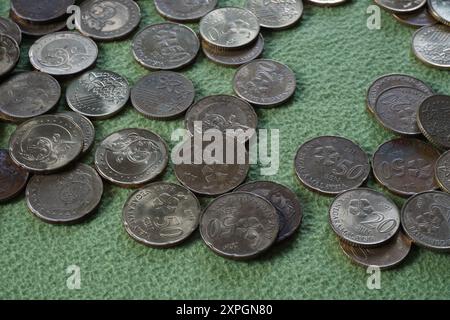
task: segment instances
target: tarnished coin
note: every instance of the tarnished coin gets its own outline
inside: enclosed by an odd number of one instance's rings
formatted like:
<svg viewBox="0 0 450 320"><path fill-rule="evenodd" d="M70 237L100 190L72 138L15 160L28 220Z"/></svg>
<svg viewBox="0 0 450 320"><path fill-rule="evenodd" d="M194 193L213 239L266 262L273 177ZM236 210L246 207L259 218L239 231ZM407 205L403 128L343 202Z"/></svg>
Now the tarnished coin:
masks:
<svg viewBox="0 0 450 320"><path fill-rule="evenodd" d="M200 48L200 42L195 32L186 26L180 24L168 22L150 25L135 35L132 46L133 54L136 60L142 65L147 68L164 70L177 69L184 67L192 63L195 59Z"/></svg>
<svg viewBox="0 0 450 320"><path fill-rule="evenodd" d="M416 55L418 59L427 64L436 67L446 69L450 69L450 28L446 26L437 24L437 25L423 27L416 31L413 37L412 45L414 54Z"/></svg>
<svg viewBox="0 0 450 320"><path fill-rule="evenodd" d="M378 97L382 92L392 87L401 86L405 86L414 88L419 90L427 94L431 95L435 92L426 84L420 80L415 78L408 75L400 74L390 74L379 77L375 80L368 89L366 101L368 110L374 114L375 108L375 104Z"/></svg>
<svg viewBox="0 0 450 320"><path fill-rule="evenodd" d="M160 15L170 20L178 21L183 22L189 22L196 21L200 19L215 8L217 4L218 0L195 0L191 1L181 0L173 0L169 1L165 0L154 0L155 5L156 9Z"/></svg>
<svg viewBox="0 0 450 320"><path fill-rule="evenodd" d="M386 90L380 94L376 102L375 109L375 113L377 118L384 127L396 133L403 135L417 135L421 134L417 124L417 112L421 104L430 94L425 93L418 89L410 87L398 86Z"/></svg>
<svg viewBox="0 0 450 320"><path fill-rule="evenodd" d="M418 125L425 137L436 146L443 149L450 149L450 96L440 95L436 95L428 98L422 103L417 114Z"/></svg>
<svg viewBox="0 0 450 320"><path fill-rule="evenodd" d="M101 200L103 192L103 183L101 178L93 168L85 164L80 163L66 171L49 175L34 175L30 180L26 189L26 195L27 205L30 211L37 217L48 223L59 224L67 224L81 221L94 211L98 206Z"/></svg>
<svg viewBox="0 0 450 320"><path fill-rule="evenodd" d="M273 60L263 59L257 59L239 68L235 74L233 81L233 88L236 94L245 100L256 106L263 107L273 107L282 104L292 97L296 89L296 78L294 72L287 66Z"/></svg>
<svg viewBox="0 0 450 320"><path fill-rule="evenodd" d="M443 190L449 193L450 193L450 151L447 151L447 152L441 155L436 164L435 176L437 181L441 188Z"/></svg>
<svg viewBox="0 0 450 320"><path fill-rule="evenodd" d="M93 70L85 73L75 80L71 82L66 91L66 100L69 106L72 110L90 118L97 119L104 119L109 118L121 111L128 101L130 94L130 88L127 80L119 74L110 71L98 70Z"/></svg>
<svg viewBox="0 0 450 320"><path fill-rule="evenodd" d="M301 145L296 154L294 162L294 168L297 176L302 184L313 190L324 194L333 195L339 194L347 190L359 187L367 180L370 172L370 165L368 156L358 145L348 139L332 136L325 136L315 138Z"/></svg>
<svg viewBox="0 0 450 320"><path fill-rule="evenodd" d="M94 126L90 120L84 116L76 112L61 112L63 113L59 113L59 115L68 117L69 118L74 122L82 129L83 137L83 149L82 154L85 154L90 150L94 143L95 137L95 130Z"/></svg>
<svg viewBox="0 0 450 320"><path fill-rule="evenodd" d="M62 30L66 28L67 24L66 20L61 20L54 21L47 23L35 23L22 19L15 15L13 11L11 10L9 15L12 20L18 25L20 29L22 34L31 37L41 37L48 34L57 32Z"/></svg>
<svg viewBox="0 0 450 320"><path fill-rule="evenodd" d="M75 0L60 0L56 1L48 0L35 0L31 1L27 0L11 0L11 8L17 16L28 21L45 23L57 19L62 18L66 13L67 8L75 3Z"/></svg>
<svg viewBox="0 0 450 320"><path fill-rule="evenodd" d="M168 148L164 140L156 134L150 131L143 129L135 129L131 128L121 130L114 133L103 140L97 149L95 155L95 166L102 177L114 184L124 187L139 187L151 181L161 174L167 166L168 162Z"/></svg>
<svg viewBox="0 0 450 320"><path fill-rule="evenodd" d="M395 13L403 13L412 12L417 10L421 8L426 4L427 0L407 0L409 1L401 0L375 0L375 3L384 9Z"/></svg>
<svg viewBox="0 0 450 320"><path fill-rule="evenodd" d="M17 43L13 38L8 35L0 34L0 78L4 76L14 69L18 62L20 57L20 49Z"/></svg>
<svg viewBox="0 0 450 320"><path fill-rule="evenodd" d="M21 31L19 27L16 23L9 19L2 17L0 17L0 34L4 34L8 35L15 40L18 45L20 45L22 37Z"/></svg>
<svg viewBox="0 0 450 320"><path fill-rule="evenodd" d="M400 264L409 254L411 247L411 240L408 238L400 231L392 240L379 247L370 248L366 248L348 245L348 244L341 240L340 245L345 255L355 263L364 267L375 266L379 267L382 270L392 268Z"/></svg>
<svg viewBox="0 0 450 320"><path fill-rule="evenodd" d="M319 6L324 6L326 7L331 6L335 6L343 4L349 1L347 0L306 0L308 3Z"/></svg>
<svg viewBox="0 0 450 320"><path fill-rule="evenodd" d="M28 180L29 175L28 171L20 167L13 162L7 150L4 149L0 149L0 202L7 201L15 197L21 193L25 186Z"/></svg>
<svg viewBox="0 0 450 320"><path fill-rule="evenodd" d="M96 61L98 53L98 48L94 41L87 37L81 35L75 32L57 32L49 34L38 39L31 47L29 51L30 63L38 70L53 75L72 75L80 72L92 66Z"/></svg>
<svg viewBox="0 0 450 320"><path fill-rule="evenodd" d="M224 8L220 8L210 12L201 19L199 28L202 39L214 47L229 49L235 49L243 47L250 44L257 38L260 31L260 26L257 18L253 13L246 9L234 7L228 7Z"/></svg>
<svg viewBox="0 0 450 320"><path fill-rule="evenodd" d="M139 5L135 1L129 0L88 0L80 3L80 10L81 18L75 20L76 28L83 34L96 40L114 40L124 38L134 30L139 24L141 17Z"/></svg>
<svg viewBox="0 0 450 320"><path fill-rule="evenodd" d="M291 236L299 228L302 221L303 214L299 199L298 198L295 193L288 188L280 184L268 181L255 181L246 183L234 190L236 191L249 192L261 196L267 200L276 208L279 220L279 230L277 238L277 241L281 241Z"/></svg>
<svg viewBox="0 0 450 320"><path fill-rule="evenodd" d="M138 112L151 119L172 119L182 114L191 106L194 101L195 95L195 89L193 83L183 75L179 73L168 71L154 72L140 79L131 90L131 101L133 106Z"/></svg>
<svg viewBox="0 0 450 320"><path fill-rule="evenodd" d="M211 202L204 211L201 217L200 224L200 232L203 239L207 246L217 254L224 257L239 260L250 259L259 255L268 249L276 241L279 228L278 216L276 210L270 202L259 196L251 193L243 192L235 192L220 196Z"/></svg>
<svg viewBox="0 0 450 320"><path fill-rule="evenodd" d="M401 214L401 220L403 228L407 235L415 244L432 250L450 252L450 194L436 191L431 191L418 194L410 198L403 206Z"/></svg>
<svg viewBox="0 0 450 320"><path fill-rule="evenodd" d="M292 0L286 1L272 0L268 1L260 0L247 0L245 4L246 9L250 10L256 16L261 27L277 30L287 28L295 24L301 17L303 13L303 4L302 0Z"/></svg>
<svg viewBox="0 0 450 320"><path fill-rule="evenodd" d="M417 139L405 138L399 138L383 143L374 153L372 162L374 175L378 182L392 192L401 196L410 196L420 192L437 189L438 186L434 178L435 164L440 155L438 151L429 144Z"/></svg>
<svg viewBox="0 0 450 320"><path fill-rule="evenodd" d="M2 97L0 104L0 111L8 120L20 122L48 112L56 106L61 96L61 88L57 80L47 74L39 72L23 72L15 74L0 84L0 97Z"/></svg>
<svg viewBox="0 0 450 320"><path fill-rule="evenodd" d="M143 188L136 191L130 195L123 209L123 214L122 218L125 229L130 236L135 240L145 245L153 247L170 247L178 244L186 239L197 229L201 212L201 207L197 198L188 189L176 184L164 182L156 182L148 185Z"/></svg>
<svg viewBox="0 0 450 320"><path fill-rule="evenodd" d="M449 25L450 25L450 2L447 0L428 0L428 6L431 14L432 14L435 19L444 24Z"/></svg>
<svg viewBox="0 0 450 320"><path fill-rule="evenodd" d="M400 22L404 24L409 26L416 27L430 26L436 24L437 22L429 12L429 11L425 5L424 7L414 12L403 14L393 14L394 18L395 18Z"/></svg>
<svg viewBox="0 0 450 320"><path fill-rule="evenodd" d="M12 160L22 167L32 172L39 173L49 173L64 168L81 155L83 147L83 135L80 127L67 117L56 115L43 115L31 119L21 124L11 136L9 144L9 150Z"/></svg>

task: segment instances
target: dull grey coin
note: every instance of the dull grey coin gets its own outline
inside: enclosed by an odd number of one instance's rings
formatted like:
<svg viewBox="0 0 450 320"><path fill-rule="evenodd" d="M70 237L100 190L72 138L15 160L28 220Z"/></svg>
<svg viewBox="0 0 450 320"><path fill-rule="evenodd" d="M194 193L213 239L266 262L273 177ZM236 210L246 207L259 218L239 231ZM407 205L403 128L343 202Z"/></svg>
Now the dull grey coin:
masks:
<svg viewBox="0 0 450 320"><path fill-rule="evenodd" d="M34 23L20 18L16 16L12 10L11 10L9 15L12 20L17 24L20 29L22 34L31 37L41 37L48 34L57 32L63 30L67 25L67 21L63 20L59 20L46 23Z"/></svg>
<svg viewBox="0 0 450 320"><path fill-rule="evenodd" d="M161 182L154 182L132 193L125 204L123 210L122 220L126 231L133 239L145 245L158 248L163 247L170 247L178 244L186 239L197 229L201 212L201 206L194 194L184 187L173 183Z"/></svg>
<svg viewBox="0 0 450 320"><path fill-rule="evenodd" d="M417 58L426 64L443 69L450 69L450 28L447 26L437 24L437 25L422 27L414 33L412 43L413 51Z"/></svg>
<svg viewBox="0 0 450 320"><path fill-rule="evenodd" d="M156 134L148 130L142 129L129 128L118 131L110 135L103 140L97 149L95 155L95 166L102 177L112 183L127 188L139 187L151 181L161 174L167 166L168 162L168 148L164 140Z"/></svg>
<svg viewBox="0 0 450 320"><path fill-rule="evenodd" d="M428 0L428 6L431 14L435 19L444 24L449 25L450 25L450 2L447 0Z"/></svg>
<svg viewBox="0 0 450 320"><path fill-rule="evenodd" d="M330 6L335 6L343 4L349 1L350 0L306 0L306 2L314 5L321 6L329 7Z"/></svg>
<svg viewBox="0 0 450 320"><path fill-rule="evenodd" d="M90 120L84 116L76 112L63 112L58 114L69 118L73 121L82 129L83 137L83 149L82 154L86 154L92 147L94 143L95 137L95 130L94 126Z"/></svg>
<svg viewBox="0 0 450 320"><path fill-rule="evenodd" d="M20 49L18 44L13 38L8 35L4 34L0 34L0 78L4 76L13 70L17 64L19 60L20 56Z"/></svg>
<svg viewBox="0 0 450 320"><path fill-rule="evenodd" d="M201 217L200 224L200 232L203 239L207 246L217 254L226 258L241 260L254 258L268 249L276 241L279 228L278 216L276 210L270 202L259 196L251 193L243 192L235 192L220 196L211 202L204 211Z"/></svg>
<svg viewBox="0 0 450 320"><path fill-rule="evenodd" d="M104 119L109 118L120 112L129 100L130 92L130 88L127 80L119 74L110 71L98 70L93 70L85 73L75 80L71 82L66 91L66 100L69 106L72 110L92 119Z"/></svg>
<svg viewBox="0 0 450 320"><path fill-rule="evenodd" d="M409 26L416 27L430 26L436 24L438 21L434 19L432 15L430 14L428 9L426 5L424 7L414 12L403 14L393 14L394 18L395 18L400 22L404 24Z"/></svg>
<svg viewBox="0 0 450 320"><path fill-rule="evenodd" d="M417 117L418 124L421 131L430 142L439 148L444 149L450 149L450 96L442 95L434 95L424 100L418 110Z"/></svg>
<svg viewBox="0 0 450 320"><path fill-rule="evenodd" d="M218 0L195 0L191 1L179 0L173 0L169 1L165 0L154 0L155 7L160 15L170 20L178 21L183 22L189 22L196 21L200 19L215 8L217 4Z"/></svg>
<svg viewBox="0 0 450 320"><path fill-rule="evenodd" d="M41 23L46 23L63 17L66 13L67 8L75 3L75 0L60 0L56 1L46 0L35 0L31 1L27 0L11 0L11 9L16 15L22 19L34 22Z"/></svg>
<svg viewBox="0 0 450 320"><path fill-rule="evenodd" d="M66 224L78 222L84 219L93 212L98 206L101 200L103 192L103 184L102 180L95 170L90 166L81 163L64 172L47 175L34 175L30 180L26 189L26 195L27 205L30 211L37 217L48 223L59 224Z"/></svg>
<svg viewBox="0 0 450 320"><path fill-rule="evenodd" d="M0 17L0 34L4 34L8 35L14 39L17 43L19 45L20 45L22 37L21 31L18 25L13 21L9 19L2 17Z"/></svg>
<svg viewBox="0 0 450 320"><path fill-rule="evenodd" d="M276 1L252 0L247 0L244 7L255 14L261 27L277 30L287 28L298 22L303 13L303 4L302 0Z"/></svg>
<svg viewBox="0 0 450 320"><path fill-rule="evenodd" d="M404 13L413 12L421 8L426 4L427 0L412 0L408 1L400 0L375 0L375 3L384 9L391 12L398 13Z"/></svg>
<svg viewBox="0 0 450 320"><path fill-rule="evenodd" d="M20 194L25 187L28 180L29 175L28 171L14 163L9 155L8 150L0 149L0 203L7 201L14 198Z"/></svg>
<svg viewBox="0 0 450 320"><path fill-rule="evenodd" d="M435 176L438 183L443 191L450 193L450 151L447 151L447 152L441 155L436 164Z"/></svg>

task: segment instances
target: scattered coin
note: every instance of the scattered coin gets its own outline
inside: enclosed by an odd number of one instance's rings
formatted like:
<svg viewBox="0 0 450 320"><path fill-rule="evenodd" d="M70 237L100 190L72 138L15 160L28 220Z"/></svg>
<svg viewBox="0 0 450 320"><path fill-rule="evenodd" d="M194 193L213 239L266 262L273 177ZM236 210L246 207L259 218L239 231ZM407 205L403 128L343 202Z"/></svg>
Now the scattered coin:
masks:
<svg viewBox="0 0 450 320"><path fill-rule="evenodd" d="M135 240L146 245L153 247L170 247L178 244L190 236L198 227L201 210L200 204L197 198L188 189L176 184L164 182L155 182L144 187L132 193L125 204L123 211L123 223L128 234Z"/></svg>
<svg viewBox="0 0 450 320"><path fill-rule="evenodd" d="M413 12L421 8L426 4L427 0L412 0L408 1L400 0L375 0L375 3L384 9L391 12L398 13L404 13Z"/></svg>
<svg viewBox="0 0 450 320"><path fill-rule="evenodd" d="M343 4L349 1L347 0L306 0L308 3L319 6L324 6L326 7L331 6L335 6Z"/></svg>
<svg viewBox="0 0 450 320"><path fill-rule="evenodd" d="M450 222L448 218L450 214L450 194L437 191L431 191L418 194L410 198L403 206L401 216L401 220L403 228L407 235L415 244L432 250L450 252Z"/></svg>
<svg viewBox="0 0 450 320"><path fill-rule="evenodd" d="M48 34L57 32L62 30L66 28L67 22L64 20L59 21L59 20L46 23L35 23L22 19L15 15L13 11L11 10L9 15L12 20L18 25L20 29L22 34L31 37L40 37Z"/></svg>
<svg viewBox="0 0 450 320"><path fill-rule="evenodd" d="M100 177L93 168L85 164L79 163L74 167L67 171L49 175L34 175L30 180L26 189L26 199L29 210L37 217L48 223L59 224L65 224L78 222L84 219L96 209L100 203L103 192L103 183Z"/></svg>
<svg viewBox="0 0 450 320"><path fill-rule="evenodd" d="M17 43L13 38L8 35L0 34L0 78L4 76L14 69L18 62L20 57L20 49Z"/></svg>
<svg viewBox="0 0 450 320"><path fill-rule="evenodd" d="M259 196L251 193L243 192L235 192L220 196L211 202L204 211L201 217L200 224L200 232L203 239L209 248L219 255L228 258L239 260L250 259L259 255L268 249L276 241L279 228L278 216L276 210L270 202Z"/></svg>
<svg viewBox="0 0 450 320"><path fill-rule="evenodd" d="M143 129L133 129L131 128L118 131L105 138L97 149L95 155L95 166L102 177L114 184L128 188L139 187L151 181L161 174L167 166L168 162L168 147L162 138L153 132Z"/></svg>
<svg viewBox="0 0 450 320"><path fill-rule="evenodd" d="M20 194L24 188L28 180L29 175L28 171L16 165L12 160L7 150L4 149L0 149L0 202L7 201L14 198Z"/></svg>
<svg viewBox="0 0 450 320"><path fill-rule="evenodd" d="M436 146L443 149L450 149L450 127L449 123L450 119L450 96L440 95L436 95L428 98L422 103L417 114L418 124L420 129L427 139Z"/></svg>
<svg viewBox="0 0 450 320"><path fill-rule="evenodd" d="M331 195L339 194L347 190L359 187L367 180L370 172L370 165L368 156L358 145L348 139L332 136L321 136L313 139L301 145L296 154L294 162L295 171L301 183L313 190L324 194Z"/></svg>
<svg viewBox="0 0 450 320"><path fill-rule="evenodd" d="M403 14L393 14L394 18L395 18L400 22L404 24L409 26L416 27L430 26L436 24L437 22L429 12L429 11L425 5L424 7L414 12Z"/></svg>
<svg viewBox="0 0 450 320"><path fill-rule="evenodd" d="M216 0L189 1L179 0L173 0L169 1L165 0L154 0L155 6L159 14L164 17L170 20L178 21L183 22L190 22L197 21L216 7L218 1Z"/></svg>
<svg viewBox="0 0 450 320"><path fill-rule="evenodd" d="M443 25L435 25L423 27L416 31L413 37L412 45L414 54L416 55L419 60L429 65L440 68L449 69L450 67L450 28Z"/></svg>
<svg viewBox="0 0 450 320"><path fill-rule="evenodd" d="M14 162L31 172L47 174L63 168L79 157L83 148L83 137L81 129L72 121L66 117L57 115L43 115L31 119L18 126L16 130L11 136L9 146L10 155Z"/></svg>
<svg viewBox="0 0 450 320"><path fill-rule="evenodd" d="M191 106L194 101L195 95L195 89L193 83L183 75L179 73L168 71L154 72L140 79L131 90L131 101L133 106L138 112L151 119L173 119L182 114Z"/></svg>
<svg viewBox="0 0 450 320"><path fill-rule="evenodd" d="M181 24L167 22L150 25L135 35L132 46L133 54L136 60L142 65L147 68L159 70L160 69L164 70L177 69L184 67L192 63L195 59L200 48L200 42L195 32L191 29Z"/></svg>
<svg viewBox="0 0 450 320"><path fill-rule="evenodd" d="M303 3L301 0L279 1L250 0L247 0L245 4L246 9L250 10L256 16L261 27L277 30L287 28L298 22L303 13Z"/></svg>
<svg viewBox="0 0 450 320"><path fill-rule="evenodd" d="M303 217L301 205L295 193L288 188L275 182L265 181L255 181L246 183L235 189L235 191L248 192L261 196L267 200L276 208L279 220L279 232L277 238L278 242L290 237L300 226Z"/></svg>
<svg viewBox="0 0 450 320"><path fill-rule="evenodd" d="M442 23L448 25L450 25L450 3L446 0L428 0L428 4L430 11L431 15L437 20Z"/></svg>
<svg viewBox="0 0 450 320"><path fill-rule="evenodd" d="M49 22L53 20L59 19L65 16L67 8L75 3L75 0L60 0L56 1L40 0L35 0L31 1L27 0L11 0L11 9L16 15L22 19L34 22L39 22L44 23Z"/></svg>
<svg viewBox="0 0 450 320"><path fill-rule="evenodd" d="M450 151L447 151L447 152L441 155L436 164L436 171L435 173L436 179L442 190L446 191L446 192L450 193Z"/></svg>
<svg viewBox="0 0 450 320"><path fill-rule="evenodd" d="M73 122L74 122L82 129L83 137L83 149L82 154L86 154L92 147L94 143L95 137L95 130L94 126L90 120L84 116L76 112L63 112L58 115L69 117Z"/></svg>
<svg viewBox="0 0 450 320"><path fill-rule="evenodd" d="M75 80L71 82L66 91L66 98L68 105L72 110L90 118L97 119L104 119L109 118L121 111L128 101L130 94L130 88L127 80L119 74L110 71L98 70L93 70L85 73Z"/></svg>
<svg viewBox="0 0 450 320"><path fill-rule="evenodd" d="M20 45L22 37L21 31L19 27L16 23L9 19L2 17L0 17L0 34L4 34L8 35L15 40L18 45Z"/></svg>

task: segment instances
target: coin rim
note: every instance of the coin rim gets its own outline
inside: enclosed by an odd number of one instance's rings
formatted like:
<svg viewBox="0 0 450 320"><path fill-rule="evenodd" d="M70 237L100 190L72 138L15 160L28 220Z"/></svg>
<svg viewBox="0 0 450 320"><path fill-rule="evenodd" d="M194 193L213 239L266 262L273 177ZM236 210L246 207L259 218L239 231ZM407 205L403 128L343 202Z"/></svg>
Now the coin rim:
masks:
<svg viewBox="0 0 450 320"><path fill-rule="evenodd" d="M445 152L441 154L441 155L438 159L435 166L435 177L436 181L441 189L445 192L450 193L450 185L448 186L445 185L440 178L438 171L439 164L443 159L447 157L450 159L450 150L449 150Z"/></svg>
<svg viewBox="0 0 450 320"><path fill-rule="evenodd" d="M448 20L447 20L441 16L433 5L432 2L432 0L427 0L428 8L429 8L429 12L433 18L437 20L439 22L445 25L450 26L450 21Z"/></svg>
<svg viewBox="0 0 450 320"><path fill-rule="evenodd" d="M4 72L0 73L0 79L2 79L10 73L17 65L20 59L21 52L19 44L18 44L14 38L7 34L2 34L4 33L0 34L0 37L4 37L8 38L12 41L16 54L14 58L14 61Z"/></svg>
<svg viewBox="0 0 450 320"><path fill-rule="evenodd" d="M422 8L427 4L427 0L423 0L423 2L418 6L414 7L410 9L397 9L390 7L383 3L379 0L374 0L377 5L387 11L391 13L411 13L417 11Z"/></svg>
<svg viewBox="0 0 450 320"><path fill-rule="evenodd" d="M412 37L411 43L412 45L412 49L413 53L418 60L427 65L433 67L444 70L450 69L450 60L447 65L435 63L426 59L426 57L418 53L416 49L415 42L416 37L425 29L428 28L443 28L448 29L447 31L449 34L449 38L450 36L450 27L440 24L436 24L429 26L425 26L415 31Z"/></svg>
<svg viewBox="0 0 450 320"><path fill-rule="evenodd" d="M417 120L418 126L421 132L425 137L434 147L438 149L442 149L446 150L450 149L450 143L447 147L439 142L436 141L432 135L428 132L424 126L420 117L420 111L427 100L434 98L444 98L450 101L450 96L435 94L425 99L419 107L416 118Z"/></svg>
<svg viewBox="0 0 450 320"><path fill-rule="evenodd" d="M20 47L20 45L22 41L22 32L19 26L16 22L9 18L5 17L1 16L3 17L0 17L0 20L2 20L8 24L9 23L12 28L16 29L16 30L18 34L18 38L16 39L9 33L6 33L8 35L15 40L17 41L16 42ZM6 34L4 33L2 33L2 34Z"/></svg>
<svg viewBox="0 0 450 320"><path fill-rule="evenodd" d="M218 4L218 0L214 0L215 2L214 6L212 9L205 13L200 16L191 17L187 18L183 18L172 16L168 14L167 14L160 8L158 0L154 0L154 5L156 10L160 16L170 21L177 22L181 22L185 23L190 22L196 22L198 21L207 14L212 11L216 9Z"/></svg>
<svg viewBox="0 0 450 320"><path fill-rule="evenodd" d="M11 160L12 163L19 169L25 173L25 176L21 176L25 179L24 180L23 184L18 188L17 188L16 192L12 193L6 197L2 198L1 196L0 199L0 204L3 204L19 196L25 188L28 183L29 179L31 175L29 171L20 166L17 165L12 159L9 153L9 150L5 148L0 148L0 153L5 152Z"/></svg>
<svg viewBox="0 0 450 320"><path fill-rule="evenodd" d="M244 4L244 8L252 12L258 18L258 22L260 26L261 27L268 30L275 30L273 31L289 29L294 26L300 21L303 16L304 10L304 6L302 0L295 0L298 5L299 5L301 10L299 15L296 17L294 21L289 21L288 23L275 25L269 25L261 22L257 15L253 11L248 8L250 0L246 0Z"/></svg>

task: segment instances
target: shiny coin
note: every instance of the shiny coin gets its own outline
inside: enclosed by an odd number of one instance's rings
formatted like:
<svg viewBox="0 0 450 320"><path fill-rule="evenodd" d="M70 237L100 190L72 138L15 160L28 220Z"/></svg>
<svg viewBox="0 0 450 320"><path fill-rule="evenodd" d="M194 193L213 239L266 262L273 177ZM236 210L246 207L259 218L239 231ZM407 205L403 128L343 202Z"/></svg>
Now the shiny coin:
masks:
<svg viewBox="0 0 450 320"><path fill-rule="evenodd" d="M450 222L448 217L450 216L450 194L436 191L431 191L418 194L410 198L404 205L402 209L401 218L402 226L408 237L410 237L415 244L433 250L450 252Z"/></svg>
<svg viewBox="0 0 450 320"><path fill-rule="evenodd" d="M370 165L368 156L358 145L348 139L332 136L324 136L315 138L301 145L296 154L294 162L294 166L297 176L302 184L311 189L318 192L330 195L334 195L339 194L347 190L359 187L367 180L370 172Z"/></svg>
<svg viewBox="0 0 450 320"><path fill-rule="evenodd" d="M168 247L176 245L188 238L198 227L201 210L200 204L197 198L188 189L176 184L164 182L155 182L144 187L132 193L125 204L123 211L123 223L128 234L134 239L139 242L152 247Z"/></svg>
<svg viewBox="0 0 450 320"><path fill-rule="evenodd" d="M28 180L29 174L26 170L20 167L13 162L7 150L0 149L0 202L7 201L15 197L21 193L26 184Z"/></svg>
<svg viewBox="0 0 450 320"><path fill-rule="evenodd" d="M279 220L279 232L277 237L277 241L281 241L292 235L300 226L303 217L301 205L299 200L295 193L288 188L277 183L266 181L256 181L252 182L246 183L234 190L236 191L249 192L261 196L267 200L276 208Z"/></svg>
<svg viewBox="0 0 450 320"><path fill-rule="evenodd" d="M392 192L402 196L410 196L420 192L437 189L438 186L434 178L435 164L440 155L438 151L429 144L417 139L400 138L386 142L379 147L374 154L372 162L374 175L378 182L384 186Z"/></svg>
<svg viewBox="0 0 450 320"><path fill-rule="evenodd" d="M0 34L0 77L4 76L14 69L18 62L20 57L20 51L19 47L17 43L13 38L9 36L4 34Z"/></svg>
<svg viewBox="0 0 450 320"><path fill-rule="evenodd" d="M132 48L135 59L146 68L168 70L181 68L188 65L193 62L197 55L200 48L200 42L196 34L192 29L180 24L165 22L167 23L154 24L149 26L137 33L133 40Z"/></svg>
<svg viewBox="0 0 450 320"><path fill-rule="evenodd" d="M404 24L409 26L416 27L430 26L436 24L437 22L429 12L426 5L424 7L415 12L403 14L393 14L394 18L395 18L400 22Z"/></svg>
<svg viewBox="0 0 450 320"><path fill-rule="evenodd" d="M65 20L58 21L54 21L47 23L34 23L20 18L15 15L13 11L10 11L10 18L18 25L20 29L22 34L31 37L40 37L48 34L57 32L63 30L67 25Z"/></svg>
<svg viewBox="0 0 450 320"><path fill-rule="evenodd" d="M306 0L308 3L319 6L327 6L325 7L331 6L335 6L343 4L349 1L347 0Z"/></svg>
<svg viewBox="0 0 450 320"><path fill-rule="evenodd" d="M262 0L246 0L245 8L249 10L256 16L261 27L272 29L282 29L287 28L295 24L301 17L303 13L303 4L302 0L279 1L277 0L266 1Z"/></svg>
<svg viewBox="0 0 450 320"><path fill-rule="evenodd" d="M83 1L80 5L81 19L75 20L77 29L83 34L96 40L114 40L123 38L132 32L139 24L141 17L139 5L135 2L131 0L109 0L105 1L93 0Z"/></svg>
<svg viewBox="0 0 450 320"><path fill-rule="evenodd" d="M57 115L43 115L29 120L20 125L12 135L10 139L9 150L11 156L14 162L28 170L37 173L49 173L64 168L77 158L81 154L83 147L83 135L81 129L72 121L66 117Z"/></svg>
<svg viewBox="0 0 450 320"><path fill-rule="evenodd" d="M0 84L0 95L2 99L0 102L0 112L8 119L12 121L23 121L30 118L41 115L48 112L56 106L59 101L61 94L61 88L57 80L47 74L39 72L23 72L15 74Z"/></svg>
<svg viewBox="0 0 450 320"><path fill-rule="evenodd" d="M140 79L131 90L131 101L134 108L143 115L151 119L172 119L182 114L191 106L194 101L195 95L195 89L193 83L182 74L169 71L154 72Z"/></svg>
<svg viewBox="0 0 450 320"><path fill-rule="evenodd" d="M450 67L450 28L443 25L432 25L434 26L421 27L413 36L413 42L412 40L413 51L419 60L429 65L440 68L449 69Z"/></svg>
<svg viewBox="0 0 450 320"><path fill-rule="evenodd" d="M94 126L90 120L84 116L76 112L62 112L64 113L60 113L57 115L65 116L69 118L74 122L82 129L83 137L83 149L82 154L85 154L90 150L94 143L95 137L95 130Z"/></svg>
<svg viewBox="0 0 450 320"><path fill-rule="evenodd" d="M428 98L422 103L417 114L418 124L420 129L427 139L436 146L443 149L450 149L450 96L440 95L436 95Z"/></svg>
<svg viewBox="0 0 450 320"><path fill-rule="evenodd" d="M254 194L245 192L234 192L219 197L212 201L204 211L201 217L200 226L200 232L203 239L209 248L219 255L228 258L239 260L250 259L259 255L270 247L277 238L279 227L278 216L276 210L270 202L263 198Z"/></svg>
<svg viewBox="0 0 450 320"><path fill-rule="evenodd" d="M38 70L53 75L70 75L78 73L92 66L95 62L97 58L98 50L97 46L94 41L87 37L81 35L75 32L57 32L42 37L35 42L31 47L29 51L30 62Z"/></svg>
<svg viewBox="0 0 450 320"><path fill-rule="evenodd" d="M27 0L11 0L11 8L17 16L28 21L45 23L57 19L62 18L66 13L67 8L75 3L75 0L60 0L56 1L42 0L35 0L31 1Z"/></svg>
<svg viewBox="0 0 450 320"><path fill-rule="evenodd" d="M151 181L161 174L167 166L168 162L168 147L162 138L153 132L143 129L125 129L114 133L103 140L97 149L95 155L95 166L102 177L114 184L124 187L139 187Z"/></svg>
<svg viewBox="0 0 450 320"><path fill-rule="evenodd" d="M428 0L428 4L430 11L434 18L443 23L447 25L450 25L450 2L447 0Z"/></svg>
<svg viewBox="0 0 450 320"><path fill-rule="evenodd" d="M375 0L375 3L384 9L395 13L403 13L412 12L417 10L421 8L426 4L427 0L412 0L408 1L400 0Z"/></svg>
<svg viewBox="0 0 450 320"><path fill-rule="evenodd" d="M436 179L442 190L446 191L446 192L450 193L450 151L448 151L442 155L441 156L438 160L436 164L436 171L435 173Z"/></svg>
<svg viewBox="0 0 450 320"><path fill-rule="evenodd" d="M246 9L231 7L217 9L207 14L200 22L200 32L202 39L214 47L229 49L235 49L243 47L253 42L258 36L260 29L259 23L257 18L253 13Z"/></svg>
<svg viewBox="0 0 450 320"><path fill-rule="evenodd" d="M155 6L159 14L167 19L176 21L185 22L197 21L216 7L218 0L196 0L192 1L178 0L173 0L169 1L165 0L154 0Z"/></svg>
<svg viewBox="0 0 450 320"><path fill-rule="evenodd" d="M22 37L20 28L19 27L16 23L9 19L2 17L0 17L0 34L4 34L8 35L12 38L20 45Z"/></svg>
<svg viewBox="0 0 450 320"><path fill-rule="evenodd" d="M97 119L105 119L111 117L119 112L126 104L130 95L130 88L127 80L123 77L111 71L93 70L85 73L77 79L71 82L66 91L66 98L68 105L72 110L90 118Z"/></svg>

